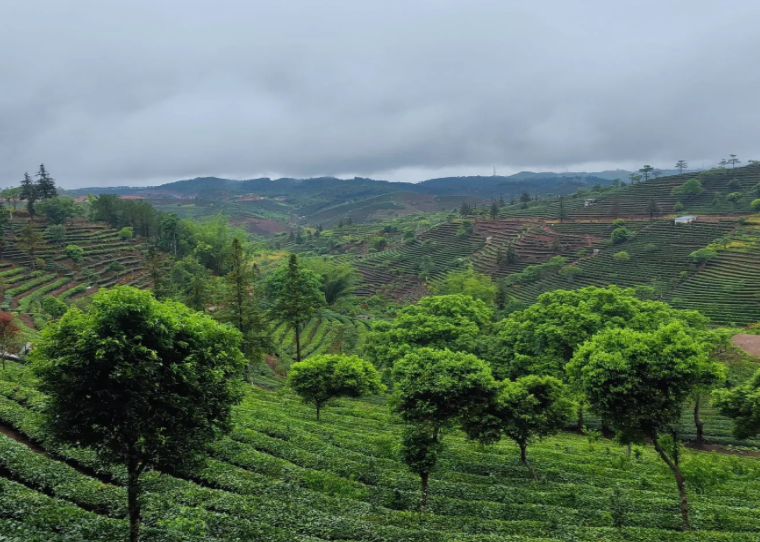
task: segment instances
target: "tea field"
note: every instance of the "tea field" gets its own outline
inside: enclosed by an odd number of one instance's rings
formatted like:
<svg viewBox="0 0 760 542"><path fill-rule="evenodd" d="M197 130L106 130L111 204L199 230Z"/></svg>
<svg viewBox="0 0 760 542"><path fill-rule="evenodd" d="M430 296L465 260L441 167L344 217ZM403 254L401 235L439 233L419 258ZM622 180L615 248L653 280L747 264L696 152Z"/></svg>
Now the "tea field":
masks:
<svg viewBox="0 0 760 542"><path fill-rule="evenodd" d="M397 447L400 428L379 397L367 402L343 400L323 412L323 421L316 422L313 410L286 391L253 388L236 411L234 432L215 445L203 470L172 474L148 473L145 480L144 534L147 541L255 540L278 541L433 541L437 542L670 541L747 542L760 540L760 458L687 452L684 459L697 532L682 532L674 484L669 472L650 448L636 448L628 460L624 449L608 440L565 433L534 444L528 451L540 478L535 481L519 462L517 447L505 442L487 447L471 444L455 433L445 435L446 448L439 468L433 475L428 513L418 513L418 479L397 460ZM125 471L101 465L92 452L78 448L40 448L40 405L43 398L34 388L34 380L26 367L10 362L0 376L0 417L4 434L0 436L0 539L17 541L118 541L127 539ZM623 489L627 514L621 534L612 526L611 498L616 487ZM707 435L727 430L712 416L707 424Z"/></svg>

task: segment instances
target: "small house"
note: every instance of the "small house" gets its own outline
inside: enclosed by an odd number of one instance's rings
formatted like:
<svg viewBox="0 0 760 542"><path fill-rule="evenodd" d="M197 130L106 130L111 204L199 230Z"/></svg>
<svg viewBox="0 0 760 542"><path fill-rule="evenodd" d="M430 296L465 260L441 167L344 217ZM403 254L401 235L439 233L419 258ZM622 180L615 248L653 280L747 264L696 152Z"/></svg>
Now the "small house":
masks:
<svg viewBox="0 0 760 542"><path fill-rule="evenodd" d="M685 215L685 216L676 217L675 220L675 224L689 224L697 220L696 216L689 215Z"/></svg>
<svg viewBox="0 0 760 542"><path fill-rule="evenodd" d="M596 203L596 199L594 198L588 198L584 200L584 206L587 207L595 204Z"/></svg>

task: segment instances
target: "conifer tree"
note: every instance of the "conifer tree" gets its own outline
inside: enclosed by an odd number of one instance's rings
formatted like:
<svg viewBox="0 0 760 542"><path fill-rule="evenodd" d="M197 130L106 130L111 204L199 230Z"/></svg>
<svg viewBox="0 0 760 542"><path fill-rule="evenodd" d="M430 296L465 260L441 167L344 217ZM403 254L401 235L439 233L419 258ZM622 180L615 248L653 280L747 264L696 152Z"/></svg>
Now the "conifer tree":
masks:
<svg viewBox="0 0 760 542"><path fill-rule="evenodd" d="M34 183L31 177L28 173L24 173L24 178L21 182L19 198L27 202L27 208L30 216L34 217L34 204L38 198L37 188Z"/></svg>
<svg viewBox="0 0 760 542"><path fill-rule="evenodd" d="M42 200L57 197L57 191L55 186L54 179L50 176L45 167L42 163L38 172L36 175L38 179L36 183L36 189L39 196Z"/></svg>
<svg viewBox="0 0 760 542"><path fill-rule="evenodd" d="M32 266L36 268L36 253L44 244L43 234L33 227L31 221L26 223L24 227L19 232L16 238L16 245L30 256L32 260Z"/></svg>

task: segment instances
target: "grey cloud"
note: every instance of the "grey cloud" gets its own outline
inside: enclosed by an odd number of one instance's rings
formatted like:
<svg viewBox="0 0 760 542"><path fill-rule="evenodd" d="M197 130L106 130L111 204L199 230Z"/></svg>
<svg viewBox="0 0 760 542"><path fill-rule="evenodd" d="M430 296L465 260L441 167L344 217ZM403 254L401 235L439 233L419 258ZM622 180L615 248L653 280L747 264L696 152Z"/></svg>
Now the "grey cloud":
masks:
<svg viewBox="0 0 760 542"><path fill-rule="evenodd" d="M760 133L760 109L756 105L760 37L754 28L760 9L754 2L690 0L615 2L596 0L542 0L529 2L497 0L389 0L374 3L345 0L217 1L11 0L0 5L0 184L9 186L43 160L64 186L123 184L215 174L243 178L266 174L301 176L355 174L390 178L449 171L536 168L562 168L591 163L657 164L667 168L678 159L714 161L730 152L752 159Z"/></svg>

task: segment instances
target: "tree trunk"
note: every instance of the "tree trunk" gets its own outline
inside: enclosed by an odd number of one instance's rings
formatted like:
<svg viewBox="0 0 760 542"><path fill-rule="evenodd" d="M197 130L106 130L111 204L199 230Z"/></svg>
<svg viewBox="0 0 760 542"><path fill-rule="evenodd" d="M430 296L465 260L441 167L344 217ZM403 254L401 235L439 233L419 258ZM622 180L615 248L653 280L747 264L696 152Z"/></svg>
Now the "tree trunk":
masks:
<svg viewBox="0 0 760 542"><path fill-rule="evenodd" d="M428 493L429 477L429 473L425 472L420 474L421 480L421 511L423 512L426 510L428 502Z"/></svg>
<svg viewBox="0 0 760 542"><path fill-rule="evenodd" d="M583 408L584 407L580 406L577 413L577 418L578 428L581 433L585 433L584 426L584 413Z"/></svg>
<svg viewBox="0 0 760 542"><path fill-rule="evenodd" d="M630 459L632 446L631 443L629 443L627 444L626 455L627 459L631 460Z"/></svg>
<svg viewBox="0 0 760 542"><path fill-rule="evenodd" d="M296 323L295 329L296 351L296 362L300 362L301 360L301 356L300 333L300 326Z"/></svg>
<svg viewBox="0 0 760 542"><path fill-rule="evenodd" d="M673 462L664 451L660 445L658 439L653 437L652 439L655 449L665 463L666 463L673 473L678 489L680 501L680 509L685 531L691 531L692 527L690 523L689 514L689 507L685 484L685 479L677 462Z"/></svg>
<svg viewBox="0 0 760 542"><path fill-rule="evenodd" d="M704 443L704 423L700 417L700 404L701 398L698 394L695 398L695 402L693 414L694 416L694 422L697 430L696 437L696 442L700 445Z"/></svg>
<svg viewBox="0 0 760 542"><path fill-rule="evenodd" d="M517 442L520 448L521 456L521 461L530 471L533 477L533 478L537 480L537 476L534 469L530 463L527 458L527 444L524 442Z"/></svg>
<svg viewBox="0 0 760 542"><path fill-rule="evenodd" d="M141 508L139 500L139 480L141 469L136 458L132 457L127 461L128 479L127 487L128 499L128 505L130 532L130 542L138 542L139 538L139 532L141 517Z"/></svg>
<svg viewBox="0 0 760 542"><path fill-rule="evenodd" d="M320 415L321 405L318 401L316 404L316 417L317 421L320 421Z"/></svg>

